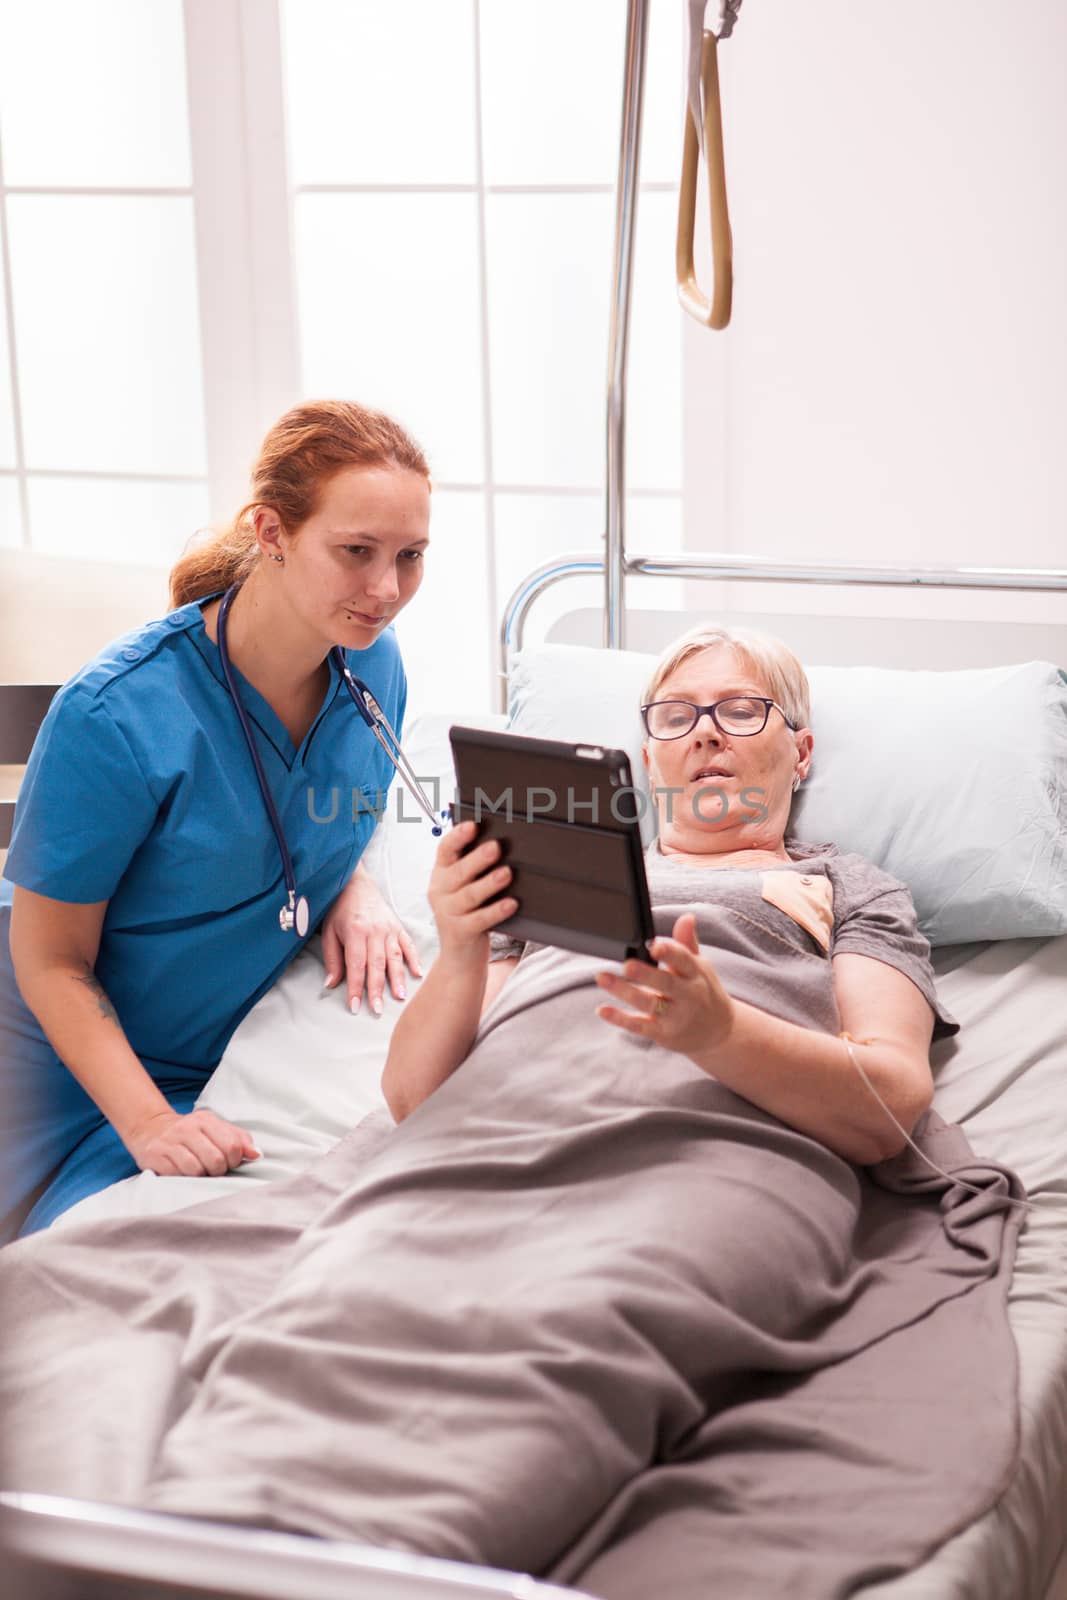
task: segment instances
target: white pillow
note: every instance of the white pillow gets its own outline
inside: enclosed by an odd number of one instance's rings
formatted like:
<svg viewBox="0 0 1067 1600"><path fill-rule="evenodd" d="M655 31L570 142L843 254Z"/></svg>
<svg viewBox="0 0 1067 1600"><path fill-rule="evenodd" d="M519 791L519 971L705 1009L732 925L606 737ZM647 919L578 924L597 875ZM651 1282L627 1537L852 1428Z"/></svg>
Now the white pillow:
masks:
<svg viewBox="0 0 1067 1600"><path fill-rule="evenodd" d="M1067 931L1067 674L1046 662L947 672L829 667L809 667L815 747L811 774L794 803L790 831L811 842L835 842L842 851L859 853L910 886L923 932L932 944L1053 935ZM523 735L602 743L627 749L637 789L648 792L641 755L640 699L656 659L653 655L541 644L521 652L512 665L510 727ZM655 830L650 809L643 828L648 839Z"/></svg>

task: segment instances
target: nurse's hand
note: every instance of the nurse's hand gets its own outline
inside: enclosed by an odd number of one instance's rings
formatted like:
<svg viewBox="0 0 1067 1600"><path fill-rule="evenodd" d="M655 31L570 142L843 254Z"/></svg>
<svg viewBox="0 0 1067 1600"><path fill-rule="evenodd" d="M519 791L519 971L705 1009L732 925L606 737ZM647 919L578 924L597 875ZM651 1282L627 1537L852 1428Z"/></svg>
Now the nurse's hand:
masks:
<svg viewBox="0 0 1067 1600"><path fill-rule="evenodd" d="M333 988L346 976L349 1008L353 1013L358 1011L365 985L371 1012L380 1016L386 975L395 998L406 999L405 962L417 978L423 972L415 944L370 876L358 869L331 908L322 924L322 951L327 973L325 988Z"/></svg>
<svg viewBox="0 0 1067 1600"><path fill-rule="evenodd" d="M200 1109L184 1115L171 1110L157 1113L147 1119L126 1138L127 1146L140 1168L161 1175L191 1176L219 1176L261 1155L248 1132L227 1122L208 1109Z"/></svg>

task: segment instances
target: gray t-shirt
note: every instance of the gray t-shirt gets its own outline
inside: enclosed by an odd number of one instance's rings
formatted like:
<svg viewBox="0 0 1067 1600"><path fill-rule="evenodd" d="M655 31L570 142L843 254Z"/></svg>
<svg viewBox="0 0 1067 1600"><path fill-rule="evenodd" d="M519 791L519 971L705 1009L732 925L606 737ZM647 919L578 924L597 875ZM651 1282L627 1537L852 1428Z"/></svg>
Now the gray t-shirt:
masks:
<svg viewBox="0 0 1067 1600"><path fill-rule="evenodd" d="M728 993L801 1025L836 1033L841 1028L832 983L832 958L841 953L858 953L887 963L906 975L926 998L935 1015L934 1040L958 1033L959 1025L937 998L928 943L919 931L908 886L856 854L841 854L833 844L812 844L788 836L784 846L791 860L772 867L711 868L690 865L663 855L657 838L644 856L656 934L672 934L675 919L687 910L697 914L697 940L706 948ZM530 958L545 947L493 932L491 936L491 961L517 955Z"/></svg>

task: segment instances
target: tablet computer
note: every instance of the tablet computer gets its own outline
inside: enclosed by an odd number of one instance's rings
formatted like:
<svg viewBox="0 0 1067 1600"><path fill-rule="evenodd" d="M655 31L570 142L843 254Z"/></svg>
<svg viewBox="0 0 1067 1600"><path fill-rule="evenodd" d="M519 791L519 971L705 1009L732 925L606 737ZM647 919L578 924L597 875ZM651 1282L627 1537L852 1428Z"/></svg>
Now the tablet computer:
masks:
<svg viewBox="0 0 1067 1600"><path fill-rule="evenodd" d="M472 819L478 826L477 843L496 837L502 844L502 860L512 868L512 880L495 898L515 896L519 910L496 927L512 936L617 961L633 957L652 963L645 944L654 934L635 789L626 751L592 744L572 744L453 725L450 731L457 787L451 810L453 823Z"/></svg>

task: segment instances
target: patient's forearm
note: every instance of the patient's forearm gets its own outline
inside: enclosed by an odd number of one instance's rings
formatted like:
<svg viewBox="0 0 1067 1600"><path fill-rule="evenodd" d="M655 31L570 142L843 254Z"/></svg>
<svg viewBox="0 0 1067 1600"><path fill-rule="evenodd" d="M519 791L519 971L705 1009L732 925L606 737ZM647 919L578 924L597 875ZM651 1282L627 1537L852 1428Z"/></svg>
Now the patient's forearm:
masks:
<svg viewBox="0 0 1067 1600"><path fill-rule="evenodd" d="M439 957L407 1005L394 1030L382 1079L382 1091L397 1123L413 1111L460 1066L470 1050L477 1031L487 975L487 961L484 955L464 961Z"/></svg>
<svg viewBox="0 0 1067 1600"><path fill-rule="evenodd" d="M727 1038L717 1049L692 1057L696 1064L730 1089L802 1132L812 1135L847 1160L860 1165L873 1164L898 1152L904 1142L854 1066L841 1038L802 1027L735 1000L734 1022ZM856 1052L878 1093L909 1133L928 1102L902 1050L881 1042Z"/></svg>

